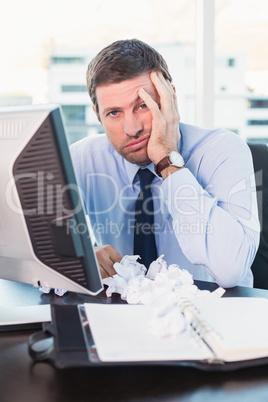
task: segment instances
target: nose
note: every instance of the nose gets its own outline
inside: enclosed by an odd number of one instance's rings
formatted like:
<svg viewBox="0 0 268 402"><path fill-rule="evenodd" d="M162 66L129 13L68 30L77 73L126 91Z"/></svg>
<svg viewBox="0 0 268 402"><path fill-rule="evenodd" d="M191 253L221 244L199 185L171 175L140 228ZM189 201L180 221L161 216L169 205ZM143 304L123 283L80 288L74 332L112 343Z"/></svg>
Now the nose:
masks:
<svg viewBox="0 0 268 402"><path fill-rule="evenodd" d="M125 115L124 122L124 133L129 136L133 137L143 130L143 125L141 121L138 116L132 113L128 115Z"/></svg>

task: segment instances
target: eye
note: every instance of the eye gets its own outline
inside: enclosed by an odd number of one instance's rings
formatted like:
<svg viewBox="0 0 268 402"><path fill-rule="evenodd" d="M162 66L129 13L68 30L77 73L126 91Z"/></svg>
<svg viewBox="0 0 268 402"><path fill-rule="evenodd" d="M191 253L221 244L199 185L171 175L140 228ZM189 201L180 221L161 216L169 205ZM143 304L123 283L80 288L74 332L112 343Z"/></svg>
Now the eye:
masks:
<svg viewBox="0 0 268 402"><path fill-rule="evenodd" d="M147 105L145 104L141 104L140 107L140 109L146 109L147 107Z"/></svg>
<svg viewBox="0 0 268 402"><path fill-rule="evenodd" d="M118 115L118 111L114 110L110 112L107 114L114 117Z"/></svg>

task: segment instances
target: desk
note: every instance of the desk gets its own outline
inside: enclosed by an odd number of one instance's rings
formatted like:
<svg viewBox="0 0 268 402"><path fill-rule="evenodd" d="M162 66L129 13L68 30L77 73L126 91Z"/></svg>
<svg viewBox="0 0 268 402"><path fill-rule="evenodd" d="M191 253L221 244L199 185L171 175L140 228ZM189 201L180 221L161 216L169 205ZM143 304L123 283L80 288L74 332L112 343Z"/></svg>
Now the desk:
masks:
<svg viewBox="0 0 268 402"><path fill-rule="evenodd" d="M152 366L100 367L59 370L46 363L33 363L27 352L27 344L28 338L33 331L29 330L0 333L0 402L80 402L89 401L93 402L118 401L166 401L209 402L226 401L231 402L268 401L268 366L255 367L232 372L204 372L193 368L160 366ZM51 294L47 295L42 294L31 286L7 281L0 280L0 308L4 300L10 300L11 305L22 304L40 304L52 302L63 303L99 302L103 303L120 302L118 295L108 300L104 292L96 297L68 293L62 298ZM242 297L268 297L268 291L237 287L227 291L225 297L235 296ZM199 282L195 282L199 288L213 290L218 285Z"/></svg>

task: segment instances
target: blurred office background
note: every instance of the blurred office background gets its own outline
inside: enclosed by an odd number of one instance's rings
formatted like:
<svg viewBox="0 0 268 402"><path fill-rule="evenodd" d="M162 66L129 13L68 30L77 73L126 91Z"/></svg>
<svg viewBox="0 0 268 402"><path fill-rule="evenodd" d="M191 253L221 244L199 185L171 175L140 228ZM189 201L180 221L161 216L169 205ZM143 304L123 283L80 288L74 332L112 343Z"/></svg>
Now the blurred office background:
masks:
<svg viewBox="0 0 268 402"><path fill-rule="evenodd" d="M1 40L0 45L1 56L0 71L0 106L48 103L61 103L69 144L86 136L104 132L93 111L87 91L85 76L88 63L101 48L118 39L138 38L157 48L167 61L176 87L181 120L191 124L199 124L198 111L203 105L197 101L199 57L196 50L201 28L197 26L203 18L207 18L203 30L207 29L206 25L213 25L212 35L207 33L209 41L204 40L204 54L208 45L214 48L206 54L205 69L210 71L209 76L213 83L212 107L207 109L209 126L229 128L249 142L268 142L268 2L261 0L168 0L164 1L152 0L137 0L133 2L125 0L77 0L73 3L62 0L47 0L43 2L36 0L9 0L2 9L0 29ZM204 102L211 96L204 86ZM208 9L202 14L204 7L211 8L213 17Z"/></svg>

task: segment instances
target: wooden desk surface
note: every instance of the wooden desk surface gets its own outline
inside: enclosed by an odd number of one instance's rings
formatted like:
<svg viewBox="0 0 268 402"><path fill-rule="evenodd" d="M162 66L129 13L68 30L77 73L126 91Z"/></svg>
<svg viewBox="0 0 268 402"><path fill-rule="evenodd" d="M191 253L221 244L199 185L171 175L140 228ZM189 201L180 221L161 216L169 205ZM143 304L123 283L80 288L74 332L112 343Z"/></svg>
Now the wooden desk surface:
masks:
<svg viewBox="0 0 268 402"><path fill-rule="evenodd" d="M204 372L193 368L164 366L143 366L99 367L59 370L46 363L40 363L34 364L27 352L27 344L28 338L33 331L26 330L0 333L0 402L44 402L125 401L183 401L191 402L226 401L231 402L244 401L268 401L268 366L255 367L231 372ZM10 299L15 304L41 304L53 301L58 303L99 302L107 303L120 301L117 297L108 300L104 292L96 298L68 293L63 299L53 295L42 295L38 290L26 285L0 280L0 307ZM244 288L233 288L226 291L226 296L268 297L268 291ZM212 290L216 285L197 282L198 288L208 288Z"/></svg>

